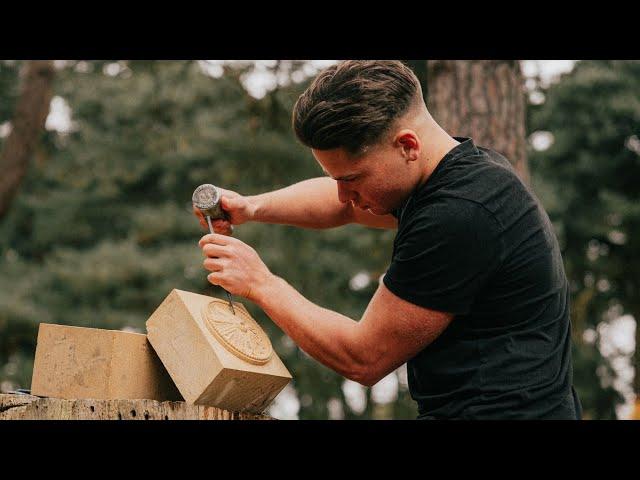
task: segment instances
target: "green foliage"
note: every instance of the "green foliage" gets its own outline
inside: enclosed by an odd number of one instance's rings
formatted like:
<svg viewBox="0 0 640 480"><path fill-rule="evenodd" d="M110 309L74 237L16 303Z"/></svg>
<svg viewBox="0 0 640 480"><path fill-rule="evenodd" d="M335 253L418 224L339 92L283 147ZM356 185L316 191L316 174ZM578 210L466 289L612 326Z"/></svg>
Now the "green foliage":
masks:
<svg viewBox="0 0 640 480"><path fill-rule="evenodd" d="M640 190L637 184L640 177L640 142L637 136L640 132L640 61L580 61L575 69L545 91L546 102L530 109L529 131L550 131L555 141L547 151L529 153L534 187L545 204L559 236L566 268L572 287L572 320L578 347L574 359L576 373L575 382L582 397L586 413L593 418L615 418L614 406L622 400L610 384L602 387L593 373L597 370L613 374L608 360L602 357L594 346L582 341L582 332L589 328L596 330L598 323L627 312L639 320L640 311Z"/></svg>
<svg viewBox="0 0 640 480"><path fill-rule="evenodd" d="M200 183L212 183L249 195L279 188L322 173L310 153L297 143L290 127L290 110L307 83L293 84L257 100L248 95L239 79L247 70L227 67L224 75L217 79L204 74L197 61L130 61L111 67L109 62L73 62L58 72L54 92L69 103L76 129L67 134L49 133L44 144L43 161L32 166L7 217L0 224L0 382L8 380L16 386L29 387L38 323L46 322L114 329L132 327L144 332L144 322L173 287L223 298L223 291L208 284L197 242L204 233L191 211L191 193ZM313 231L274 225L248 224L237 227L235 235L255 248L272 271L286 279L313 302L359 319L390 259L393 232L353 226L325 231ZM269 335L275 348L294 376L293 385L300 397L307 395L313 400L300 408L300 418L328 418L327 402L334 397L345 403L341 387L343 378L302 353L256 306L243 302ZM393 418L414 418L417 412L405 389L390 410ZM373 280L367 288L353 292L349 287L349 279L359 271L371 272ZM15 99L0 87L0 108ZM344 404L346 418L359 417ZM361 416L372 416L371 405ZM5 68L0 63L0 83Z"/></svg>

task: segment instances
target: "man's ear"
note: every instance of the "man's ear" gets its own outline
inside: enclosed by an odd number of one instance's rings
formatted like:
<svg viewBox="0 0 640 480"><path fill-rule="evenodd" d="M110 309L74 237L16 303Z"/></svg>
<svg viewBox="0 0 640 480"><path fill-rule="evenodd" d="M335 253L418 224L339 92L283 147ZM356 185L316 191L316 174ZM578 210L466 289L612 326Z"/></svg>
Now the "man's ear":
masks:
<svg viewBox="0 0 640 480"><path fill-rule="evenodd" d="M421 146L419 138L413 130L407 129L403 129L396 134L394 144L401 148L403 156L409 161L414 161L418 159Z"/></svg>

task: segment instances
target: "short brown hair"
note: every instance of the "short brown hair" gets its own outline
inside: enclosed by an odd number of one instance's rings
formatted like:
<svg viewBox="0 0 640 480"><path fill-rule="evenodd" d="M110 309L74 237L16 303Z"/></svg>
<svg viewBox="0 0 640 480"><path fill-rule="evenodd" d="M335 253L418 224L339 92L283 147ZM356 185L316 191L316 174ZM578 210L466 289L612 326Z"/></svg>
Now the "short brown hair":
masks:
<svg viewBox="0 0 640 480"><path fill-rule="evenodd" d="M420 82L410 68L400 61L348 60L331 66L320 73L306 90L298 99L294 107L292 118L293 128L298 139L308 147L320 150L342 148L355 155L362 153L365 148L379 141L395 120L403 115L421 92Z"/></svg>

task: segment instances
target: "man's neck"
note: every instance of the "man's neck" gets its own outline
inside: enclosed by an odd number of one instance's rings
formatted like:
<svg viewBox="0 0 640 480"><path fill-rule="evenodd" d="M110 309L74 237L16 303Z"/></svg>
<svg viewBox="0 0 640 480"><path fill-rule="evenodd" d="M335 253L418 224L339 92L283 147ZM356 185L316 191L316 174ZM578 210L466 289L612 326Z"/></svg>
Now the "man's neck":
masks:
<svg viewBox="0 0 640 480"><path fill-rule="evenodd" d="M440 126L433 122L421 137L429 140L423 151L423 157L422 161L423 165L422 172L419 183L420 186L424 185L428 180L444 157L454 148L461 143L456 140L445 132Z"/></svg>

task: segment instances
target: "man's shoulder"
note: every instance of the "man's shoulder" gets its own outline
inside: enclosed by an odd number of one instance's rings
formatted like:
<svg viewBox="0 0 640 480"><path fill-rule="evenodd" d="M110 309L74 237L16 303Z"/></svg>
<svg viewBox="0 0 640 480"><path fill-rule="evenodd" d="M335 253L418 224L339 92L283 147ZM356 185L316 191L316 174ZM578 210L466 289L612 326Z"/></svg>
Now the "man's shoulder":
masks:
<svg viewBox="0 0 640 480"><path fill-rule="evenodd" d="M507 178L515 180L519 178L517 173L511 162L501 153L488 147L480 146L476 146L474 151L456 157L449 160L444 166L441 177L442 182L446 184L452 182L462 185L454 181L463 177L469 180L487 181L487 177L494 177Z"/></svg>
<svg viewBox="0 0 640 480"><path fill-rule="evenodd" d="M407 219L433 216L437 211L441 218L465 218L464 212L477 212L479 222L491 218L501 224L501 217L508 211L529 208L532 200L535 201L533 193L522 181L513 167L504 156L488 148L478 147L479 155L469 155L460 157L444 165L433 183L417 193L413 206L407 213Z"/></svg>
<svg viewBox="0 0 640 480"><path fill-rule="evenodd" d="M487 207L486 202L481 198L462 192L443 192L422 201L417 199L415 206L407 213L406 224L411 224L417 222L443 223L456 225L479 220L483 220L495 217L492 211Z"/></svg>
<svg viewBox="0 0 640 480"><path fill-rule="evenodd" d="M401 243L404 238L420 239L420 243L428 244L434 242L448 241L461 246L476 241L496 241L500 233L503 229L502 225L493 212L484 205L481 201L463 196L447 195L440 195L428 202L419 203L399 222L398 239Z"/></svg>

